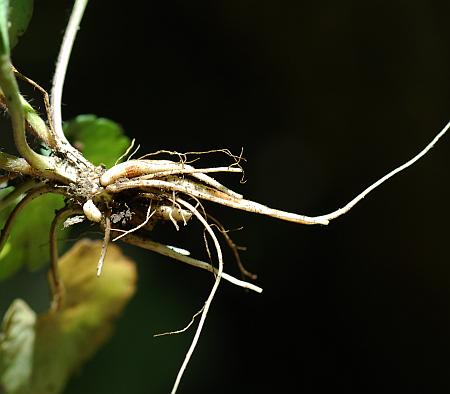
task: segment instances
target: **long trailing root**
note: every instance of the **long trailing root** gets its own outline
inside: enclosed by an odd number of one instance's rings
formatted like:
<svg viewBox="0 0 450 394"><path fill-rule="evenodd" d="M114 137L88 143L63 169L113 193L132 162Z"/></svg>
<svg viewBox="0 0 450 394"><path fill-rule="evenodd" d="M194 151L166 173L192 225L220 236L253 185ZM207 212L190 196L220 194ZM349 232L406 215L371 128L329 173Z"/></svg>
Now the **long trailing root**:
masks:
<svg viewBox="0 0 450 394"><path fill-rule="evenodd" d="M223 271L223 260L221 248L218 240L214 232L211 227L195 207L186 201L178 197L176 201L191 211L196 218L201 222L213 240L217 252L218 264L217 274L212 288L203 308L198 326L190 347L180 368L176 379L172 389L172 394L176 393L182 377L198 342L203 326L211 304L220 282Z"/></svg>
<svg viewBox="0 0 450 394"><path fill-rule="evenodd" d="M345 206L330 213L325 215L319 216L317 218L329 221L338 217L348 212L358 203L363 199L370 193L375 189L392 177L408 168L414 164L429 152L434 146L446 133L450 127L450 122L448 122L440 132L432 139L430 143L425 146L421 151L412 158L403 164L388 173L375 182L349 202Z"/></svg>
<svg viewBox="0 0 450 394"><path fill-rule="evenodd" d="M229 207L296 223L307 224L318 224L327 225L332 220L346 213L371 192L393 176L408 168L428 153L431 149L446 133L450 127L450 121L433 139L429 144L411 159L393 170L372 184L343 207L328 214L310 217L271 208L244 198L222 185L218 186L213 178L203 178L208 171L213 173L214 169L194 169L190 167L183 167L184 163L175 163L162 160L161 165L156 161L146 161L151 163L142 164L137 159L128 167L119 165L109 170L102 176L101 181L107 192L113 194L122 192L126 190L155 190L176 192L200 199L209 201ZM193 175L197 179L192 179L175 175ZM132 166L133 170L128 173L124 170ZM163 168L168 163L175 168ZM229 167L223 171L232 172ZM162 170L158 171L159 164ZM158 153L167 151L159 151Z"/></svg>

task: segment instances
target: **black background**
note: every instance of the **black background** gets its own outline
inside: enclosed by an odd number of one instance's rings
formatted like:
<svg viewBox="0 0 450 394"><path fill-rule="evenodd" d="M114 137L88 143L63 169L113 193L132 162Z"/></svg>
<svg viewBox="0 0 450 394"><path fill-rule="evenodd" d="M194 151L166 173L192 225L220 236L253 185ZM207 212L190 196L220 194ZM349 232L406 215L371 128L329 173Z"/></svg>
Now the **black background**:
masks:
<svg viewBox="0 0 450 394"><path fill-rule="evenodd" d="M238 154L243 147L247 182L241 186L237 175L219 178L246 197L276 208L312 215L327 213L340 207L381 176L418 153L450 119L450 4L446 1L253 1L247 0L114 2L90 1L65 81L63 117L67 119L86 112L114 119L141 144L140 154L163 149L185 151L227 148ZM209 209L230 229L245 227L232 234L236 242L249 248L242 256L248 268L258 274L257 284L265 289L260 296L224 283L217 293L198 346L182 382L179 393L228 393L279 392L324 393L339 390L349 393L441 393L450 391L450 274L448 245L450 142L447 136L419 163L377 189L349 213L325 227L302 226L210 205ZM125 248L139 263L138 293L127 308L112 340L72 380L66 393L168 393L194 333L154 339L152 334L182 327L202 305L214 280L208 275L148 252ZM29 30L15 50L13 60L21 71L48 89L71 2L39 0ZM3 309L16 296L24 297L35 309L44 308L45 274L22 274L0 285ZM201 228L193 224L177 234L170 225L155 232L155 239L187 248L196 256L205 256ZM239 275L231 256L227 253L226 271ZM227 158L215 155L212 159L223 164Z"/></svg>

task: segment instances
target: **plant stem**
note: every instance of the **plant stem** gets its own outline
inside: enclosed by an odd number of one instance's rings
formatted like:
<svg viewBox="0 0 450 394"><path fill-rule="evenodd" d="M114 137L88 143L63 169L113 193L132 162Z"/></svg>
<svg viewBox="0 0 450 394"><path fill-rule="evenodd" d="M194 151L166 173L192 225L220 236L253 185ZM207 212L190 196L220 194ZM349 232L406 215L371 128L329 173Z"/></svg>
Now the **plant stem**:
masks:
<svg viewBox="0 0 450 394"><path fill-rule="evenodd" d="M39 115L36 111L25 99L21 94L20 99L22 103L24 112L25 120L29 130L42 142L50 147L55 148L55 140L48 129L45 122ZM2 91L0 91L0 106L7 110L8 108L4 95Z"/></svg>
<svg viewBox="0 0 450 394"><path fill-rule="evenodd" d="M53 125L51 118L50 100L47 91L40 85L21 73L14 67L13 68L14 74L19 78L26 82L41 92L44 100L46 114L47 116L47 120L50 126L50 130L46 124L39 116L35 109L21 96L24 104L25 118L28 123L32 126L32 130L39 135L42 140L51 148L56 148L56 141L55 134L52 129ZM33 122L34 117L40 118ZM36 123L36 125L33 129L33 123ZM28 116L30 112L32 115Z"/></svg>
<svg viewBox="0 0 450 394"><path fill-rule="evenodd" d="M177 197L176 201L192 212L203 225L213 240L217 252L218 264L217 274L212 288L203 308L199 322L194 337L179 371L171 392L171 394L175 394L178 388L179 384L197 344L212 301L220 283L223 272L223 260L221 248L218 240L213 230L196 208L187 202Z"/></svg>
<svg viewBox="0 0 450 394"><path fill-rule="evenodd" d="M50 132L45 122L39 115L31 105L22 97L24 96L20 96L24 111L25 120L29 128L36 136L43 143L51 148L55 148L56 144L54 137Z"/></svg>
<svg viewBox="0 0 450 394"><path fill-rule="evenodd" d="M69 60L78 29L86 7L88 0L76 0L66 29L61 46L56 65L55 73L53 78L51 96L52 120L55 133L58 139L66 144L69 144L63 131L62 126L62 117L61 108L63 87Z"/></svg>
<svg viewBox="0 0 450 394"><path fill-rule="evenodd" d="M26 197L21 200L15 207L8 217L4 226L0 233L0 251L2 250L7 240L12 229L12 226L18 214L32 201L36 198L45 194L50 193L65 194L61 189L54 189L46 185L43 186L35 189L28 193Z"/></svg>
<svg viewBox="0 0 450 394"><path fill-rule="evenodd" d="M10 193L0 200L0 211L5 209L22 198L22 195L27 192L34 187L43 186L43 183L36 183L34 179L30 179L23 182L14 188Z"/></svg>
<svg viewBox="0 0 450 394"><path fill-rule="evenodd" d="M32 167L30 165L25 159L21 158L2 152L0 152L0 169L4 170L4 171L16 173L25 175L36 176L38 175L37 171Z"/></svg>
<svg viewBox="0 0 450 394"><path fill-rule="evenodd" d="M50 233L50 258L51 262L49 274L49 281L52 294L51 310L54 311L58 310L63 306L64 298L64 285L61 280L58 267L58 251L57 232L59 225L71 216L81 213L83 212L79 209L69 208L66 207L59 211L55 216L51 224Z"/></svg>
<svg viewBox="0 0 450 394"><path fill-rule="evenodd" d="M25 126L25 119L23 107L17 83L13 71L9 56L5 54L0 55L0 86L5 95L5 98L13 127L14 139L16 147L21 156L33 167L40 172L44 172L55 169L55 160L52 158L43 156L38 154L31 149L26 139Z"/></svg>

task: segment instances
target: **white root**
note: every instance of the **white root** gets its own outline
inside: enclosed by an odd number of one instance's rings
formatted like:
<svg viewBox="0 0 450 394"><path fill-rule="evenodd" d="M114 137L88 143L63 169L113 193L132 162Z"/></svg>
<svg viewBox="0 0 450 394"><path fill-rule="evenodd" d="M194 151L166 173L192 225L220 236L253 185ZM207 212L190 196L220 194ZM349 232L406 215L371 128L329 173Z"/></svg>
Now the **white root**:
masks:
<svg viewBox="0 0 450 394"><path fill-rule="evenodd" d="M167 245L165 246L180 254L186 256L190 256L191 253L188 250L181 248L169 245Z"/></svg>
<svg viewBox="0 0 450 394"><path fill-rule="evenodd" d="M241 260L239 251L246 250L246 248L241 246L236 245L229 235L227 230L225 228L220 221L211 215L206 216L215 223L211 224L217 227L227 243L233 254L236 262L240 271L243 276L250 278L253 280L257 280L257 275L252 273L246 269ZM241 230L242 228L238 229Z"/></svg>
<svg viewBox="0 0 450 394"><path fill-rule="evenodd" d="M315 218L274 209L249 200L234 198L219 191L181 179L175 182L159 180L142 180L138 179L136 180L125 181L115 184L111 184L106 188L109 192L116 193L129 189L146 189L146 188L180 192L197 198L214 202L225 206L250 212L269 216L283 220L298 223L311 225L314 224L320 224L327 225L329 220L321 217Z"/></svg>
<svg viewBox="0 0 450 394"><path fill-rule="evenodd" d="M93 222L100 223L102 219L103 216L101 212L91 199L88 199L83 205L83 211L87 219Z"/></svg>
<svg viewBox="0 0 450 394"><path fill-rule="evenodd" d="M130 144L126 150L122 155L118 157L114 164L115 165L116 165L120 162L126 157L127 157L131 150L134 146L136 140L133 138Z"/></svg>
<svg viewBox="0 0 450 394"><path fill-rule="evenodd" d="M242 196L221 184L211 177L205 174L205 172L242 172L241 169L233 167L220 167L213 169L198 170L184 163L178 163L166 160L130 160L116 165L102 174L100 178L100 184L104 187L112 184L120 179L132 178L136 178L144 176L149 177L163 177L175 174L189 174L208 185L212 187L236 198L242 198Z"/></svg>
<svg viewBox="0 0 450 394"><path fill-rule="evenodd" d="M187 222L191 219L192 215L190 211L174 206L165 205L161 205L155 208L155 216L162 218L164 220L169 220L173 219L177 222L183 222L184 225L187 225Z"/></svg>
<svg viewBox="0 0 450 394"><path fill-rule="evenodd" d="M180 383L181 379L198 342L207 314L222 277L223 269L223 259L220 244L214 232L210 226L200 213L198 212L196 208L187 202L177 197L177 202L191 211L203 225L213 240L216 250L219 264L214 284L205 303L194 337L179 371L171 392L171 394L175 394Z"/></svg>
<svg viewBox="0 0 450 394"><path fill-rule="evenodd" d="M141 179L153 179L159 177L166 177L172 175L184 174L188 175L202 173L200 174L213 173L225 172L236 173L241 173L243 172L241 168L233 167L222 167L200 168L196 168L189 166L191 168L178 168L171 170L157 172L150 174L145 175L138 177ZM240 194L234 193L236 194L240 196Z"/></svg>
<svg viewBox="0 0 450 394"><path fill-rule="evenodd" d="M207 185L217 189L236 198L243 198L243 196L226 187L215 180L213 178L206 175L208 173L231 172L229 173L241 173L243 172L241 168L233 167L223 167L201 168L195 168L190 166L186 166L189 168L179 168L171 170L163 171L151 174L144 175L139 177L141 179L148 179L161 178L166 177L172 175L191 175L199 180L203 182Z"/></svg>
<svg viewBox="0 0 450 394"><path fill-rule="evenodd" d="M131 159L139 150L141 146L139 143L138 145L129 156L128 155L127 161L131 160Z"/></svg>
<svg viewBox="0 0 450 394"><path fill-rule="evenodd" d="M202 308L193 315L191 321L183 328L178 330L160 333L158 334L154 334L153 337L157 337L170 335L174 335L182 333L186 331L191 327L194 322L196 317L201 313L203 312L204 306Z"/></svg>
<svg viewBox="0 0 450 394"><path fill-rule="evenodd" d="M116 165L104 172L100 178L100 184L105 187L123 178L132 178L139 177L143 175L154 174L160 172L177 170L180 168L181 164L165 160L130 160Z"/></svg>
<svg viewBox="0 0 450 394"><path fill-rule="evenodd" d="M105 215L105 230L104 237L102 245L101 253L98 261L97 268L97 277L100 277L102 271L103 265L106 255L108 245L110 241L111 223L109 215Z"/></svg>
<svg viewBox="0 0 450 394"><path fill-rule="evenodd" d="M162 244L134 234L128 234L121 240L127 243L146 249L187 264L213 273L217 276L217 269L206 262L193 258L189 256L189 252L177 247ZM237 286L259 293L263 292L262 288L253 284L236 278L224 272L222 274L222 279L227 281Z"/></svg>
<svg viewBox="0 0 450 394"><path fill-rule="evenodd" d="M113 241L114 242L137 230L145 226L148 222L155 212L156 211L151 212L151 205L152 207L151 200L147 211L147 212L145 221L140 224L137 226L127 231L120 230L114 229L110 229L113 231L122 231L124 232L120 235L114 238Z"/></svg>

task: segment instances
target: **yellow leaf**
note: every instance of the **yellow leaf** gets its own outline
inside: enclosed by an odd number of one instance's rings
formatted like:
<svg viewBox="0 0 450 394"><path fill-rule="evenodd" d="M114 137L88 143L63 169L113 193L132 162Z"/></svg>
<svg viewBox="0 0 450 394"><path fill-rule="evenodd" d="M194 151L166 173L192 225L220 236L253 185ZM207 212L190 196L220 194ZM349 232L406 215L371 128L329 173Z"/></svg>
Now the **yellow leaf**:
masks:
<svg viewBox="0 0 450 394"><path fill-rule="evenodd" d="M114 320L120 315L124 307L135 291L136 271L134 262L124 256L118 247L112 244L108 248L101 277L96 277L96 267L101 248L101 242L88 240L80 240L61 259L59 264L61 276L66 290L65 302L60 311L40 315L37 320L34 365L32 381L32 394L54 394L59 393L63 390L70 375L75 371L102 346L112 333Z"/></svg>
<svg viewBox="0 0 450 394"><path fill-rule="evenodd" d="M10 394L26 393L28 391L33 367L33 358L35 335L35 329L36 315L24 301L16 298L10 306L3 319L0 335L0 392Z"/></svg>

